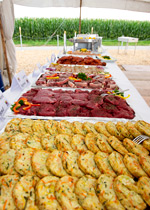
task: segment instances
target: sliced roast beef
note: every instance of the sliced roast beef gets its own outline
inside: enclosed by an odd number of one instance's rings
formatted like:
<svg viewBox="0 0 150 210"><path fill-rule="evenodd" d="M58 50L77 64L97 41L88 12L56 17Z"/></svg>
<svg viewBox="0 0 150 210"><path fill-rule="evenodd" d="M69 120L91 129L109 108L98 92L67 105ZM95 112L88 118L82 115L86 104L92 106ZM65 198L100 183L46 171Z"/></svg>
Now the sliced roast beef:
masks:
<svg viewBox="0 0 150 210"><path fill-rule="evenodd" d="M72 81L68 81L68 83L69 87L74 88L76 88L76 86Z"/></svg>
<svg viewBox="0 0 150 210"><path fill-rule="evenodd" d="M76 87L84 88L88 88L88 82L87 81L83 81L81 82L75 82Z"/></svg>
<svg viewBox="0 0 150 210"><path fill-rule="evenodd" d="M47 82L47 86L51 87L52 86L56 86L56 81L48 80Z"/></svg>
<svg viewBox="0 0 150 210"><path fill-rule="evenodd" d="M67 112L69 116L79 116L80 110L80 106L78 105L72 105L68 108Z"/></svg>
<svg viewBox="0 0 150 210"><path fill-rule="evenodd" d="M34 116L38 115L40 107L38 106L32 106L31 108L27 110L27 115L34 115ZM43 105L42 104L42 106L43 106Z"/></svg>
<svg viewBox="0 0 150 210"><path fill-rule="evenodd" d="M43 85L45 84L46 86L46 80L44 79L39 79L36 83L36 85L40 85L38 86Z"/></svg>
<svg viewBox="0 0 150 210"><path fill-rule="evenodd" d="M95 109L93 108L98 107L98 104L94 104L92 101L88 101L88 103L86 105L87 108L90 109Z"/></svg>
<svg viewBox="0 0 150 210"><path fill-rule="evenodd" d="M79 93L79 94L74 93L71 95L73 99L75 99L87 101L88 94L84 93L83 94Z"/></svg>
<svg viewBox="0 0 150 210"><path fill-rule="evenodd" d="M37 94L35 95L38 96L45 96L50 97L54 95L53 91L51 90L53 89L39 89Z"/></svg>
<svg viewBox="0 0 150 210"><path fill-rule="evenodd" d="M60 93L65 92L61 89L57 89L52 91L55 93Z"/></svg>
<svg viewBox="0 0 150 210"><path fill-rule="evenodd" d="M111 95L107 95L104 97L104 101L110 103L114 105L119 105L120 101L121 98L117 96Z"/></svg>
<svg viewBox="0 0 150 210"><path fill-rule="evenodd" d="M92 82L94 83L89 83L89 85L91 88L98 89L102 88L102 84L97 82Z"/></svg>
<svg viewBox="0 0 150 210"><path fill-rule="evenodd" d="M106 111L101 107L102 108L99 107L98 109L97 107L95 108L92 110L91 109L91 113L92 117L112 117L112 114L111 114Z"/></svg>
<svg viewBox="0 0 150 210"><path fill-rule="evenodd" d="M62 94L61 96L60 94L59 100L62 101L67 101L67 102L73 99L72 98L70 95L71 94Z"/></svg>
<svg viewBox="0 0 150 210"><path fill-rule="evenodd" d="M89 94L89 92L90 91L86 90L75 89L75 93L76 93L86 94L84 93Z"/></svg>
<svg viewBox="0 0 150 210"><path fill-rule="evenodd" d="M29 102L31 103L32 102L33 96L30 96L26 95L28 96L24 96L28 101Z"/></svg>
<svg viewBox="0 0 150 210"><path fill-rule="evenodd" d="M71 104L72 99L70 100L60 100L59 103L62 107L67 109L72 103Z"/></svg>
<svg viewBox="0 0 150 210"><path fill-rule="evenodd" d="M113 114L114 113L118 113L119 111L119 109L117 108L118 107L110 103L105 103L107 102L103 103L102 108L107 112Z"/></svg>
<svg viewBox="0 0 150 210"><path fill-rule="evenodd" d="M38 90L39 89L30 89L32 90L28 91L22 95L22 97L29 96L35 96L37 94Z"/></svg>
<svg viewBox="0 0 150 210"><path fill-rule="evenodd" d="M97 95L101 95L101 94L105 92L100 90L99 90L95 89L97 90L92 90L89 95L89 98L91 94Z"/></svg>
<svg viewBox="0 0 150 210"><path fill-rule="evenodd" d="M130 113L126 110L122 109L120 109L120 112L116 114L114 114L115 119L116 118L120 118L133 119L135 115L135 113L134 112Z"/></svg>
<svg viewBox="0 0 150 210"><path fill-rule="evenodd" d="M27 115L27 111L23 109L23 108L27 107L25 105L21 106L18 110L19 110L19 114L23 115Z"/></svg>
<svg viewBox="0 0 150 210"><path fill-rule="evenodd" d="M67 109L62 107L62 108L57 110L56 115L56 116L65 117L63 116L68 116Z"/></svg>
<svg viewBox="0 0 150 210"><path fill-rule="evenodd" d="M80 111L79 116L86 117L90 117L91 116L90 111L90 110L85 107L81 107Z"/></svg>
<svg viewBox="0 0 150 210"><path fill-rule="evenodd" d="M87 102L83 100L73 99L71 101L72 104L82 106L86 106Z"/></svg>
<svg viewBox="0 0 150 210"><path fill-rule="evenodd" d="M91 94L89 97L89 101L93 103L94 104L102 105L103 103L103 97L101 95L97 95Z"/></svg>
<svg viewBox="0 0 150 210"><path fill-rule="evenodd" d="M60 86L68 82L69 80L69 78L65 78L67 79L63 79L62 81L58 81L56 82L56 86L59 85Z"/></svg>
<svg viewBox="0 0 150 210"><path fill-rule="evenodd" d="M56 116L56 111L54 106L50 104L42 104L42 107L41 105L38 113L39 116Z"/></svg>
<svg viewBox="0 0 150 210"><path fill-rule="evenodd" d="M57 100L58 99L46 96L35 96L32 101L33 103L38 104L38 103L43 104L52 104L56 102Z"/></svg>

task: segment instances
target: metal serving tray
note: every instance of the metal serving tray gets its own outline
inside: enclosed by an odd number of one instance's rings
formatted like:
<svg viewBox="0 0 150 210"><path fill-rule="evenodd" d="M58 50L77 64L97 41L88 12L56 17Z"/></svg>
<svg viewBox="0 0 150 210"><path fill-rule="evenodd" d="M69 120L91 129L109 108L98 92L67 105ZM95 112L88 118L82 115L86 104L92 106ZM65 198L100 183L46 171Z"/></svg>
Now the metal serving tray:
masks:
<svg viewBox="0 0 150 210"><path fill-rule="evenodd" d="M69 90L67 89L72 90L77 89L86 90L90 90L91 91L96 89L88 88L78 88L64 87L66 88L62 87L48 86L40 85L36 85L37 80L38 80L41 76L42 75L46 73L41 73L37 78L35 82L30 86L33 88L42 88L53 89L51 88L58 89L62 89L66 90L64 89ZM65 72L61 72L55 71L52 73L67 73ZM113 79L113 77L111 78L115 81L117 86L119 87L117 84L117 82ZM121 91L123 90L119 88L119 91Z"/></svg>
<svg viewBox="0 0 150 210"><path fill-rule="evenodd" d="M12 109L8 109L4 117L7 118L22 118L39 119L51 119L59 121L62 120L66 120L70 121L71 120L75 121L79 120L84 122L86 121L93 122L104 121L106 122L111 121L115 122L120 121L126 122L131 120L130 119L120 118L115 118L99 117L68 117L60 117L42 116L38 116L30 115L32 116L27 115L15 114L10 110ZM135 112L135 117L130 121L136 121L142 119L142 118L139 114ZM75 89L67 88L69 89L63 88L50 88L53 90L59 89L66 90L70 90L75 91ZM27 91L31 89L32 88L30 88L23 91L20 94L18 98L20 98L22 94L27 92ZM130 100L128 99L126 100L130 107L134 110L134 106L133 108L131 104L130 105ZM93 90L85 89L83 90L88 90L90 92ZM13 103L17 100L15 99Z"/></svg>
<svg viewBox="0 0 150 210"><path fill-rule="evenodd" d="M56 64L58 60L58 59L64 56L68 56L79 57L83 57L81 58L88 57L92 57L93 59L97 59L102 60L96 57L98 56L91 56L85 55L87 56L83 55L74 55L65 54L61 55L57 56L57 57L55 61ZM99 67L97 66L102 67L105 69L107 65L106 63L106 66L98 65L86 65L72 64L61 64L59 65L73 66L83 66L88 68L89 67L93 67L91 66L95 67Z"/></svg>

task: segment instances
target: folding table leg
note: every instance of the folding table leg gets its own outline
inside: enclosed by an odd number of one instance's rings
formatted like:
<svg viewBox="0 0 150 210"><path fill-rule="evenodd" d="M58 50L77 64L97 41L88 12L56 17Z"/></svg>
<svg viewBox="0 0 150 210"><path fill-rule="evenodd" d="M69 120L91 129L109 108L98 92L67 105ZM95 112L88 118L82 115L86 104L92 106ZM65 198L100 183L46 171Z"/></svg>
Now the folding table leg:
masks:
<svg viewBox="0 0 150 210"><path fill-rule="evenodd" d="M137 42L135 42L134 54L135 55L136 50Z"/></svg>
<svg viewBox="0 0 150 210"><path fill-rule="evenodd" d="M126 43L125 52L127 55L128 45L128 41Z"/></svg>
<svg viewBox="0 0 150 210"><path fill-rule="evenodd" d="M120 41L118 41L118 55L119 53Z"/></svg>

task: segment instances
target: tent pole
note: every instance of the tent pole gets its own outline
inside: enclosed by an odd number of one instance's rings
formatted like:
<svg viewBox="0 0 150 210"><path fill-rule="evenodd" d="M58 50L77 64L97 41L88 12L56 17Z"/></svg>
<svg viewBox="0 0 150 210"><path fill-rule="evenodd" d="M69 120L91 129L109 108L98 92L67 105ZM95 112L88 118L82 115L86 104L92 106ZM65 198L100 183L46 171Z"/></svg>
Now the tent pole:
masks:
<svg viewBox="0 0 150 210"><path fill-rule="evenodd" d="M0 18L0 29L1 33L2 43L4 55L6 65L8 76L10 86L12 81L11 80L11 78L10 71L8 61L6 49L5 40L3 30L1 19L1 15Z"/></svg>
<svg viewBox="0 0 150 210"><path fill-rule="evenodd" d="M79 34L81 34L81 10L82 4L82 0L80 0L80 11L79 24Z"/></svg>

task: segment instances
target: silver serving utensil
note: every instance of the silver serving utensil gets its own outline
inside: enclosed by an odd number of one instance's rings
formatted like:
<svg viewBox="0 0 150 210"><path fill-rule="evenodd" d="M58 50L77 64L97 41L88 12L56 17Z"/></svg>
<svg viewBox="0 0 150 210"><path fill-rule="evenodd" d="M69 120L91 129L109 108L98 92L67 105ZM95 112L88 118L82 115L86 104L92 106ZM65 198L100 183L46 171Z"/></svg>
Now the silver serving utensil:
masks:
<svg viewBox="0 0 150 210"><path fill-rule="evenodd" d="M149 137L145 135L140 135L133 139L133 142L139 144L143 142L144 140L149 139L150 139L150 137Z"/></svg>
<svg viewBox="0 0 150 210"><path fill-rule="evenodd" d="M123 93L129 90L130 89L127 89L123 90L119 92L116 93L118 94ZM103 93L105 94L101 94L101 96L112 95L116 94L114 93L110 93L112 94Z"/></svg>

